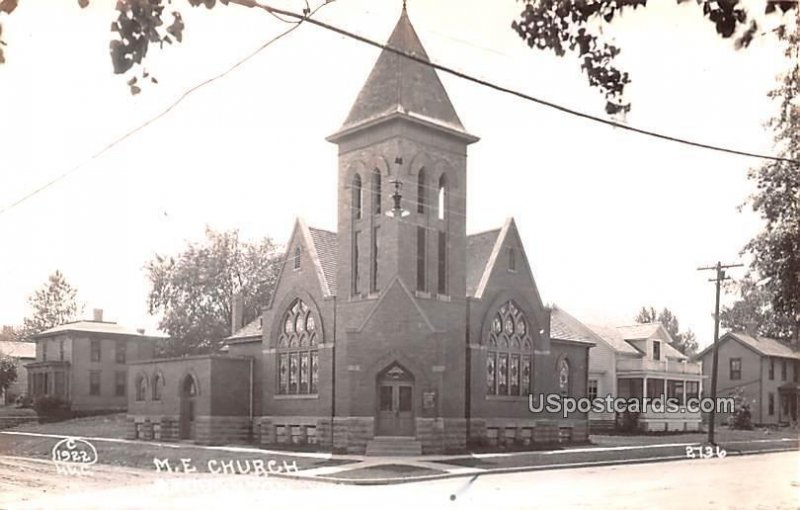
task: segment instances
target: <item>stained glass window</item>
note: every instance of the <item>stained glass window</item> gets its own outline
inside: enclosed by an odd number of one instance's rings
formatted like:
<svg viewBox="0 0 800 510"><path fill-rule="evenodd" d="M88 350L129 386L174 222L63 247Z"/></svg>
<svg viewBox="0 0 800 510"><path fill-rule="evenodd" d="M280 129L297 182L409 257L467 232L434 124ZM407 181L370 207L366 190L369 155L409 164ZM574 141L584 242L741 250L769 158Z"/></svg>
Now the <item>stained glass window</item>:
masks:
<svg viewBox="0 0 800 510"><path fill-rule="evenodd" d="M318 319L308 305L300 299L296 299L291 303L282 320L282 331L277 341L277 348L278 352L277 363L278 374L277 379L277 394L315 394L318 390L318 359L317 346L320 341L318 327Z"/></svg>
<svg viewBox="0 0 800 510"><path fill-rule="evenodd" d="M558 378L559 386L562 395L567 395L569 391L569 386L570 370L568 361L564 358L562 358L559 363Z"/></svg>
<svg viewBox="0 0 800 510"><path fill-rule="evenodd" d="M533 357L533 341L529 334L528 322L520 308L512 301L507 301L488 316L492 317L487 337L481 340L487 349L486 367L487 395L524 396L531 392Z"/></svg>

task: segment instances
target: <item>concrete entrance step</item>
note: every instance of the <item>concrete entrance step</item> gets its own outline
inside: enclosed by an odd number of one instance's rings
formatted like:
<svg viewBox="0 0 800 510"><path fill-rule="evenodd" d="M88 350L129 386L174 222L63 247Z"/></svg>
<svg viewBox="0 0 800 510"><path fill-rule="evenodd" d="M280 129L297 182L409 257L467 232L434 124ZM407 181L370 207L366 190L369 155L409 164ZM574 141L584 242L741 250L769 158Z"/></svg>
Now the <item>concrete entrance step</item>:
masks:
<svg viewBox="0 0 800 510"><path fill-rule="evenodd" d="M366 456L414 456L421 455L422 451L421 443L411 436L377 436L367 443Z"/></svg>

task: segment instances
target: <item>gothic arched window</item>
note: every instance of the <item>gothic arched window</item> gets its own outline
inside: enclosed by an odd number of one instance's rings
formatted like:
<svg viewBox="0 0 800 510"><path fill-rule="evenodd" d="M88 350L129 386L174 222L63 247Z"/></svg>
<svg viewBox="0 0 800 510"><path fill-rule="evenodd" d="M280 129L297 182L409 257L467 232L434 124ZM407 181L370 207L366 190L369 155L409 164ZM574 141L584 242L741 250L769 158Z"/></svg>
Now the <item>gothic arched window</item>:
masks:
<svg viewBox="0 0 800 510"><path fill-rule="evenodd" d="M563 396L567 396L569 393L570 379L570 368L568 360L564 357L559 361L557 369L558 384L560 393Z"/></svg>
<svg viewBox="0 0 800 510"><path fill-rule="evenodd" d="M381 214L382 200L382 179L380 171L377 168L373 170L372 181L372 186L373 214Z"/></svg>
<svg viewBox="0 0 800 510"><path fill-rule="evenodd" d="M354 219L361 219L362 215L363 197L362 180L360 174L356 174L353 178L352 189L352 201L353 215Z"/></svg>
<svg viewBox="0 0 800 510"><path fill-rule="evenodd" d="M136 401L144 401L146 397L147 385L147 381L146 377L142 374L138 374L135 383Z"/></svg>
<svg viewBox="0 0 800 510"><path fill-rule="evenodd" d="M423 167L419 172L417 180L417 213L425 213L426 200L425 200L427 184L426 179L426 173Z"/></svg>
<svg viewBox="0 0 800 510"><path fill-rule="evenodd" d="M153 381L152 398L155 401L161 401L162 392L164 384L164 380L163 375L159 372L157 372L154 377Z"/></svg>
<svg viewBox="0 0 800 510"><path fill-rule="evenodd" d="M318 343L322 340L315 315L301 299L295 299L282 317L281 328L278 340L278 394L316 394L318 390Z"/></svg>
<svg viewBox="0 0 800 510"><path fill-rule="evenodd" d="M533 342L530 335L529 324L523 313L513 301L506 301L493 315L487 336L483 341L487 348L486 371L487 395L497 395L526 396L531 390L533 359Z"/></svg>
<svg viewBox="0 0 800 510"><path fill-rule="evenodd" d="M443 220L445 219L445 214L447 198L447 179L444 173L440 178L438 188L438 219Z"/></svg>

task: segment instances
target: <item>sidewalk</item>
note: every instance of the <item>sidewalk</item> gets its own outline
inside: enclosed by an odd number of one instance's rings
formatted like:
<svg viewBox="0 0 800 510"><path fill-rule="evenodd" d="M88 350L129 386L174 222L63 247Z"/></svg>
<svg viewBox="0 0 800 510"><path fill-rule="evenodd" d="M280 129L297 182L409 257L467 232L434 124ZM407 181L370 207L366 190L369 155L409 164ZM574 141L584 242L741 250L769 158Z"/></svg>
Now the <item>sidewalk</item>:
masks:
<svg viewBox="0 0 800 510"><path fill-rule="evenodd" d="M153 460L158 458L161 465L168 459L176 474L211 472L220 474L221 466L236 464L237 472L224 474L260 474L250 471L257 461L261 463L263 476L269 476L361 485L391 484L417 481L500 473L679 460L687 458L687 447L701 446L695 435L688 442L685 436L646 437L651 444L619 444L619 438L602 436L595 439L598 444L543 451L478 453L457 455L436 455L393 457L370 457L366 456L264 449L245 446L205 446L183 443L161 443L99 437L83 437L96 446L100 463L151 471L159 469ZM55 442L68 436L32 432L0 431L0 449L3 454L47 459ZM797 451L800 441L795 437L746 437L739 439L732 437L719 443L729 456L746 455L779 451ZM188 470L182 463L185 458L191 459L192 471ZM242 466L248 466L248 472L240 472Z"/></svg>

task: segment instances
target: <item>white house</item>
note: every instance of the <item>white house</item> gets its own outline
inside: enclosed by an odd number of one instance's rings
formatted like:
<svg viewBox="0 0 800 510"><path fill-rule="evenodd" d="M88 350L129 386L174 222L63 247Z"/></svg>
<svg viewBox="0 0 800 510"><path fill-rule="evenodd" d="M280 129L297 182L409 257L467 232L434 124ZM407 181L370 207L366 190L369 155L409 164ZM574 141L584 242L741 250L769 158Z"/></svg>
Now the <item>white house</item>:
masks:
<svg viewBox="0 0 800 510"><path fill-rule="evenodd" d="M687 398L700 397L703 377L700 363L690 361L687 357L672 346L673 340L661 323L650 323L611 327L589 325L596 345L590 352L588 391L590 397L604 397L608 395L624 398L660 397L677 398L681 404L681 411L672 413L650 411L640 414L639 425L645 431L699 430L701 421L700 412L688 413L685 406ZM594 431L613 426L615 413L590 413L590 426Z"/></svg>

